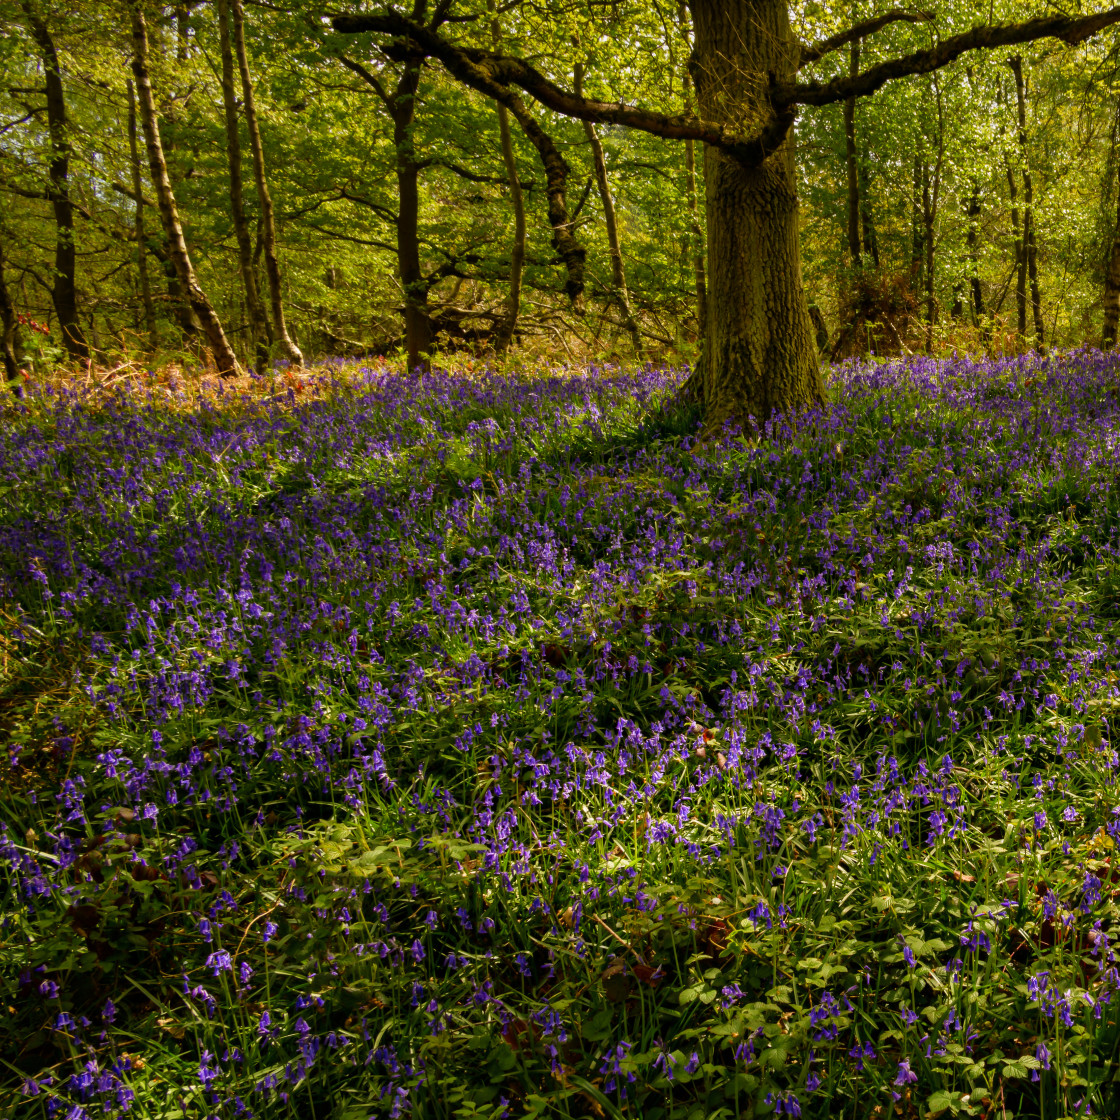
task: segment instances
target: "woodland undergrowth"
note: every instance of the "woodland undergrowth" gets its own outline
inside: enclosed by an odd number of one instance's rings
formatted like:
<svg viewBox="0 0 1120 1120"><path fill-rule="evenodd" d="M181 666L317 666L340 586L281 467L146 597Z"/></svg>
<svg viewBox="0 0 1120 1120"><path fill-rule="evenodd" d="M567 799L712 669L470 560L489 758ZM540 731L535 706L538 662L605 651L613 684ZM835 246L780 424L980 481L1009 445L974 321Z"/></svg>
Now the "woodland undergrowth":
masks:
<svg viewBox="0 0 1120 1120"><path fill-rule="evenodd" d="M1120 362L1092 350L1040 357L849 364L831 370L829 404L758 433L698 442L698 415L672 402L686 370L544 368L502 374L481 366L414 376L354 363L223 386L173 371L25 387L0 424L0 891L0 1114L23 1117L430 1117L1071 1116L1119 1113L1120 981L1114 946L1120 898L1120 758L1111 740L1120 665Z"/></svg>

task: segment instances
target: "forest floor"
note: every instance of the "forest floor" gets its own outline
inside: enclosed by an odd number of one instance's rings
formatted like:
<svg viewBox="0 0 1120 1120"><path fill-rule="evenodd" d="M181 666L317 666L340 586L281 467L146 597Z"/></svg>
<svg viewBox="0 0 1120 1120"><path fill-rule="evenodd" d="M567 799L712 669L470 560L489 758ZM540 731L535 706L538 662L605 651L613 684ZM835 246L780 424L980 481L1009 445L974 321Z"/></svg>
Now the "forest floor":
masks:
<svg viewBox="0 0 1120 1120"><path fill-rule="evenodd" d="M682 372L542 369L505 377L480 368L418 378L358 364L204 390L181 374L34 387L4 407L0 432L0 742L8 758L1 792L0 1115L26 1117L439 1117L1064 1116L1119 1114L1120 980L1112 947L1120 905L1120 760L1110 735L1120 696L1120 359L1085 350L1043 359L920 361L833 369L827 407L749 439L696 442L697 415L671 402Z"/></svg>

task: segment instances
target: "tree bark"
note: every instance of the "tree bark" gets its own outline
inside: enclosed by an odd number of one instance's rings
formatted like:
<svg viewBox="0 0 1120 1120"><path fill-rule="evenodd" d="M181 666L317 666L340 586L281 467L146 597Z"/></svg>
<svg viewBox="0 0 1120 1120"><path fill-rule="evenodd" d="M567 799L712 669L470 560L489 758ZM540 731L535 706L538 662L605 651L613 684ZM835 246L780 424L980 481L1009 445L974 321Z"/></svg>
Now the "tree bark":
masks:
<svg viewBox="0 0 1120 1120"><path fill-rule="evenodd" d="M1120 198L1118 201L1116 226L1113 236L1105 279L1104 302L1104 321L1102 335L1102 349L1108 350L1113 348L1116 344L1120 319Z"/></svg>
<svg viewBox="0 0 1120 1120"><path fill-rule="evenodd" d="M696 169L695 142L690 138L685 140L686 189L690 220L690 230L693 243L693 268L700 341L704 339L707 317L707 289L703 234L700 221ZM680 0L678 15L682 36L690 51L692 46L687 20L687 7L684 0ZM684 99L687 110L692 111L692 84L690 70L685 66L682 76Z"/></svg>
<svg viewBox="0 0 1120 1120"><path fill-rule="evenodd" d="M715 432L728 420L750 427L774 415L824 400L818 355L801 276L798 203L792 139L788 135L764 163L750 168L716 146L706 149L706 220L711 283L702 374L706 430ZM764 124L772 115L765 90L769 74L793 77L801 52L790 28L785 4L779 0L691 0L696 40L693 74L702 118Z"/></svg>
<svg viewBox="0 0 1120 1120"><path fill-rule="evenodd" d="M922 205L924 232L926 306L926 350L931 353L933 345L933 330L937 315L935 292L935 228L939 205L939 199L945 148L943 109L939 83L936 73L933 78L938 128L938 142L937 157L931 174L929 164L923 164Z"/></svg>
<svg viewBox="0 0 1120 1120"><path fill-rule="evenodd" d="M137 246L137 264L141 298L150 352L155 353L158 349L158 332L147 264L147 253L145 241L141 166L138 147L135 93L132 79L127 79L129 145L135 206L134 229Z"/></svg>
<svg viewBox="0 0 1120 1120"><path fill-rule="evenodd" d="M70 129L58 55L53 39L45 23L35 12L30 0L22 0L22 5L44 69L46 103L51 153L48 194L54 215L56 230L52 301L58 320L64 348L72 359L89 360L90 350L78 319L76 276L76 248L74 238L73 207L70 196L69 167L71 154Z"/></svg>
<svg viewBox="0 0 1120 1120"><path fill-rule="evenodd" d="M690 219L690 230L694 246L693 261L694 286L696 295L697 318L699 326L699 334L702 341L706 331L708 298L707 293L706 266L702 228L700 222L694 141L688 140L685 144L686 188Z"/></svg>
<svg viewBox="0 0 1120 1120"><path fill-rule="evenodd" d="M264 251L265 270L269 289L274 340L273 344L279 355L298 367L303 365L302 353L289 334L284 313L281 276L276 249L276 234L274 212L268 185L254 96L245 43L242 0L229 0L232 14L234 43L240 70L244 113L250 141L256 186L260 206Z"/></svg>
<svg viewBox="0 0 1120 1120"><path fill-rule="evenodd" d="M858 162L858 172L861 222L864 251L870 254L873 268L878 273L880 266L879 246L872 207L869 170L865 154Z"/></svg>
<svg viewBox="0 0 1120 1120"><path fill-rule="evenodd" d="M860 198L857 165L855 122L855 96L845 99L843 106L843 118L845 141L845 160L847 187L847 235L849 258L851 268L858 269L862 266L860 236ZM859 73L860 42L857 38L851 42L849 75L854 78Z"/></svg>
<svg viewBox="0 0 1120 1120"><path fill-rule="evenodd" d="M970 271L971 309L973 325L977 328L981 326L984 314L983 295L979 272L979 237L978 224L981 213L981 203L978 185L974 181L972 193L968 200L966 213L969 220L967 235L967 242Z"/></svg>
<svg viewBox="0 0 1120 1120"><path fill-rule="evenodd" d="M1117 191L1117 210L1106 270L1103 302L1104 308L1104 317L1101 348L1108 351L1116 346L1120 319L1120 187ZM1116 136L1120 131L1120 98L1118 98L1113 143L1115 157Z"/></svg>
<svg viewBox="0 0 1120 1120"><path fill-rule="evenodd" d="M17 382L20 375L20 369L18 357L19 346L18 333L19 324L17 314L5 281L3 247L0 244L0 350L2 354L5 377L8 381Z"/></svg>
<svg viewBox="0 0 1120 1120"><path fill-rule="evenodd" d="M1015 55L1007 60L1014 75L1016 87L1018 126L1018 136L1022 165L1023 193L1023 218L1022 263L1020 271L1020 286L1023 291L1023 309L1021 313L1021 333L1025 335L1026 325L1025 300L1026 277L1029 278L1035 333L1035 345L1040 351L1043 346L1043 326L1040 295L1037 272L1037 254L1034 227L1033 204L1033 183L1028 164L1025 83L1023 77L1021 56Z"/></svg>
<svg viewBox="0 0 1120 1120"><path fill-rule="evenodd" d="M603 209L611 267L613 295L618 306L622 323L631 337L636 356L640 358L642 351L641 335L631 308L613 198L608 178L603 147L594 124L589 121L583 121L584 131L592 152L594 173L601 205ZM576 96L582 96L582 64L577 64L574 84Z"/></svg>
<svg viewBox="0 0 1120 1120"><path fill-rule="evenodd" d="M924 257L924 230L921 213L921 186L924 163L924 151L920 149L914 160L911 190L911 247L910 282L913 290L917 290L921 285Z"/></svg>
<svg viewBox="0 0 1120 1120"><path fill-rule="evenodd" d="M564 264L567 274L565 289L573 308L582 308L585 279L586 248L576 239L571 229L572 221L567 208L566 193L570 168L550 136L529 111L520 97L511 92L506 103L523 131L536 148L545 173L545 186L549 221L553 234L553 245Z"/></svg>
<svg viewBox="0 0 1120 1120"><path fill-rule="evenodd" d="M230 0L217 0L221 62L221 77L229 173L230 212L238 249L238 260L245 297L245 309L250 331L250 340L258 374L268 369L271 356L271 331L258 288L253 256L253 244L245 212L241 161L242 157L234 67L234 56L230 33Z"/></svg>
<svg viewBox="0 0 1120 1120"><path fill-rule="evenodd" d="M1013 168L1005 153L1005 168L1008 182L1013 236L1013 258L1017 275L1016 291L1017 303L1017 333L1021 341L1026 337L1026 303L1027 279L1026 262L1018 202L1018 190Z"/></svg>
<svg viewBox="0 0 1120 1120"><path fill-rule="evenodd" d="M429 285L421 269L419 241L419 168L414 146L413 129L416 96L421 75L422 58L410 58L406 64L395 91L390 111L394 127L394 142L397 154L396 170L398 189L397 251L399 272L404 294L406 347L408 368L428 367L428 358L434 339L428 303Z"/></svg>
<svg viewBox="0 0 1120 1120"><path fill-rule="evenodd" d="M515 227L510 257L510 284L504 317L495 325L494 351L501 356L509 349L518 324L526 244L526 221L523 195L513 146L507 106L496 102L501 151L508 180ZM488 7L492 16L491 29L495 50L500 49L501 39L500 25L496 13L496 0L488 0Z"/></svg>
<svg viewBox="0 0 1120 1120"><path fill-rule="evenodd" d="M395 223L398 275L403 288L406 364L408 369L428 369L428 357L436 335L427 300L433 280L423 274L420 258L419 225L419 182L420 164L417 159L413 139L416 101L424 58L423 51L409 51L405 57L396 56L403 64L394 89L390 93L378 78L364 66L342 55L339 61L368 84L385 106L392 122L395 148L398 209L396 215L384 214Z"/></svg>
<svg viewBox="0 0 1120 1120"><path fill-rule="evenodd" d="M226 377L238 373L238 365L215 310L199 285L188 253L160 139L156 109L148 69L148 38L145 17L134 0L130 7L133 50L132 68L148 155L150 174L157 197L163 228L180 287L206 335L219 373Z"/></svg>
<svg viewBox="0 0 1120 1120"><path fill-rule="evenodd" d="M932 351L933 329L936 315L935 292L935 273L934 231L936 212L930 187L930 169L928 163L922 163L922 191L921 196L923 225L924 275L926 302L926 352Z"/></svg>

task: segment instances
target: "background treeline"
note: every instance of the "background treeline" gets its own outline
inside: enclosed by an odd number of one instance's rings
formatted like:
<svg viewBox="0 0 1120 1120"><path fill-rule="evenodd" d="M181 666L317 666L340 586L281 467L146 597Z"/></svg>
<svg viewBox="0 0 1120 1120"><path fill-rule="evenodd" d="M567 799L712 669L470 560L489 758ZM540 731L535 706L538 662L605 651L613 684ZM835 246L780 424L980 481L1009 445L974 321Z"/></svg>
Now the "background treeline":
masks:
<svg viewBox="0 0 1120 1120"><path fill-rule="evenodd" d="M166 219L150 140L154 128L196 283L240 362L472 348L480 352L515 348L565 358L689 355L697 343L704 288L703 154L699 147L558 117L527 99L512 112L461 86L408 45L333 33L320 7L298 0L129 5L121 0L0 0L0 306L8 371L34 361L216 351L203 306L190 294ZM802 113L797 126L806 284L823 346L833 355L954 347L1003 350L1111 339L1120 295L1120 252L1116 248L1120 92L1112 31L1074 52L1044 41L1025 52L972 55L935 74L890 84L873 98ZM530 58L560 86L682 113L691 107L688 8L679 2L416 0L412 13L464 41ZM1028 4L938 9L936 21L894 25L817 63L820 78L855 70L981 21L1030 17ZM796 7L801 39L814 42L879 10L863 4ZM134 69L142 28L155 117L145 121L143 82Z"/></svg>

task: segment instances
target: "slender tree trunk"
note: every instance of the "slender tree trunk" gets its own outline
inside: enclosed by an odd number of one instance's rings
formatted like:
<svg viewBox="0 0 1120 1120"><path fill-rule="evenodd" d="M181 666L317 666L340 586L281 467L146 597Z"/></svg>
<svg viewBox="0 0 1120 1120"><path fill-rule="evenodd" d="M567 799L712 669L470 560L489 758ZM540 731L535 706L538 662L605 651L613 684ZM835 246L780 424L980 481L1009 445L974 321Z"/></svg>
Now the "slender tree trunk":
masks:
<svg viewBox="0 0 1120 1120"><path fill-rule="evenodd" d="M180 283L174 262L164 235L162 248L162 263L168 299L187 346L192 350L199 350L199 337L203 332L203 327ZM183 65L187 62L189 54L189 8L185 3L180 3L173 6L176 37L175 61L180 64L176 72L185 73ZM166 161L166 156L174 153L178 146L173 136L162 144L173 191L177 183L173 177L174 163ZM177 122L176 101L173 97L164 108L164 117L173 132Z"/></svg>
<svg viewBox="0 0 1120 1120"><path fill-rule="evenodd" d="M1105 279L1104 302L1104 322L1102 334L1102 349L1109 350L1116 346L1120 316L1120 198L1118 198L1117 218L1110 251Z"/></svg>
<svg viewBox="0 0 1120 1120"><path fill-rule="evenodd" d="M524 202L512 139L507 106L495 102L498 119L500 143L509 186L515 226L510 258L510 286L506 304L506 312L495 328L494 349L499 356L509 349L519 320L524 261L526 248L526 224ZM491 30L495 51L501 48L500 25L496 15L496 0L488 0L488 8L492 15Z"/></svg>
<svg viewBox="0 0 1120 1120"><path fill-rule="evenodd" d="M708 432L717 431L728 419L746 425L763 422L773 414L818 402L825 398L820 365L801 275L798 208L793 139L789 134L761 165L748 168L713 146L706 151L706 213L711 283L704 355L700 373ZM770 73L782 81L792 81L799 61L799 46L791 31L785 0L691 0L697 47L693 74L701 115L707 119L770 119L766 92Z"/></svg>
<svg viewBox="0 0 1120 1120"><path fill-rule="evenodd" d="M126 79L128 102L128 127L133 189L135 200L134 228L137 246L137 267L144 318L150 352L155 353L158 349L158 332L147 264L147 253L145 241L141 163L138 148L135 94L132 79Z"/></svg>
<svg viewBox="0 0 1120 1120"><path fill-rule="evenodd" d="M5 280L4 267L3 246L0 244L0 349L2 355L5 377L8 381L18 381L20 374L18 355L19 348L18 329L18 317Z"/></svg>
<svg viewBox="0 0 1120 1120"><path fill-rule="evenodd" d="M1120 320L1120 187L1118 187L1116 216L1106 270L1103 302L1104 308L1104 317L1101 348L1107 350L1112 349L1116 345ZM1120 97L1117 101L1116 121L1113 134L1113 151L1112 170L1116 174L1116 139L1120 131Z"/></svg>
<svg viewBox="0 0 1120 1120"><path fill-rule="evenodd" d="M967 205L967 216L969 220L967 235L967 242L970 270L971 310L973 325L980 328L984 314L983 295L979 272L979 235L978 224L981 213L981 203L978 186L974 181L973 190Z"/></svg>
<svg viewBox="0 0 1120 1120"><path fill-rule="evenodd" d="M408 59L395 91L390 108L394 127L394 140L397 156L396 171L398 187L397 253L399 270L404 296L406 349L408 368L426 367L433 340L433 330L427 301L430 286L421 269L419 238L419 169L415 154L413 130L416 97L421 75L422 58L417 57Z"/></svg>
<svg viewBox="0 0 1120 1120"><path fill-rule="evenodd" d="M141 120L146 142L151 177L158 201L162 223L180 286L206 334L218 370L224 377L238 373L238 365L216 312L197 281L185 241L161 143L156 110L148 69L148 41L146 21L137 3L133 0L130 9L133 47L133 76L135 80Z"/></svg>
<svg viewBox="0 0 1120 1120"><path fill-rule="evenodd" d="M1016 290L1017 304L1017 333L1021 341L1025 339L1026 331L1027 281L1026 258L1018 205L1018 190L1014 173L1009 159L1005 158L1005 168L1007 176L1011 206L1011 218L1014 242L1013 247L1014 259L1017 276Z"/></svg>
<svg viewBox="0 0 1120 1120"><path fill-rule="evenodd" d="M1029 277L1035 333L1035 345L1040 350L1043 345L1043 327L1037 271L1037 263L1033 208L1033 184L1028 162L1027 143L1025 83L1023 77L1021 56L1015 55L1007 60L1015 77L1018 121L1018 137L1022 167L1023 189L1023 214L1022 263L1020 269L1020 288L1023 292L1020 317L1022 335L1026 330L1026 312L1025 308L1027 279Z"/></svg>
<svg viewBox="0 0 1120 1120"><path fill-rule="evenodd" d="M857 270L862 266L860 236L860 199L858 178L855 121L855 97L845 99L843 106L843 117L845 140L845 157L847 188L847 237L850 265ZM855 40L851 43L849 74L853 78L859 74L860 40Z"/></svg>
<svg viewBox="0 0 1120 1120"><path fill-rule="evenodd" d="M864 251L870 253L874 270L878 272L880 268L879 246L872 208L868 166L865 157L858 164L860 210Z"/></svg>
<svg viewBox="0 0 1120 1120"><path fill-rule="evenodd" d="M249 323L251 343L258 373L268 370L270 360L271 332L258 287L253 260L253 246L244 207L240 131L237 107L233 48L231 42L229 0L217 0L222 76L221 80L223 99L229 173L230 210L238 251L238 259L244 292L246 315Z"/></svg>
<svg viewBox="0 0 1120 1120"><path fill-rule="evenodd" d="M1030 220L1027 229L1027 243L1026 247L1027 261L1035 335L1035 346L1040 353L1044 347L1044 324L1042 314L1040 290L1037 267L1036 224L1032 208L1029 212ZM1025 184L1024 193L1025 207L1032 194L1029 172L1024 172Z"/></svg>
<svg viewBox="0 0 1120 1120"><path fill-rule="evenodd" d="M700 220L697 184L695 143L690 139L685 141L686 190L690 217L690 231L693 243L693 267L700 340L704 337L707 318L707 295L706 272L702 230ZM684 98L686 109L693 112L691 74L686 66L683 73ZM691 49L691 41L686 20L687 8L682 0L679 6L679 20L686 45Z"/></svg>
<svg viewBox="0 0 1120 1120"><path fill-rule="evenodd" d="M264 246L265 270L269 288L274 340L274 345L280 356L297 366L303 366L303 355L289 334L284 313L280 270L277 256L274 212L267 182L264 158L244 37L242 0L229 0L233 19L234 42L240 70L244 111L251 147L257 192L259 199Z"/></svg>
<svg viewBox="0 0 1120 1120"><path fill-rule="evenodd" d="M937 156L931 175L928 165L924 166L922 202L924 225L925 270L927 323L926 338L926 351L932 351L933 341L933 329L937 314L935 294L935 229L938 210L945 145L943 107L938 75L934 73L932 83L935 93L938 128L938 143Z"/></svg>
<svg viewBox="0 0 1120 1120"><path fill-rule="evenodd" d="M921 188L925 164L924 151L919 151L914 160L911 196L911 251L910 274L911 286L915 291L921 287L924 258L924 227L922 219Z"/></svg>
<svg viewBox="0 0 1120 1120"><path fill-rule="evenodd" d="M642 351L641 335L631 309L614 203L606 168L604 152L598 133L593 123L584 121L584 131L592 152L594 173L601 204L603 208L611 267L613 294L618 307L623 325L631 337L636 356L640 358ZM583 67L577 63L574 87L577 96L582 96Z"/></svg>
<svg viewBox="0 0 1120 1120"><path fill-rule="evenodd" d="M35 12L30 0L21 1L31 32L39 51L44 70L48 130L51 146L48 196L53 208L56 231L52 302L58 319L64 347L71 358L87 361L91 353L78 319L76 276L76 250L73 225L73 208L70 196L69 165L72 151L69 123L58 56L52 37L45 23Z"/></svg>
<svg viewBox="0 0 1120 1120"><path fill-rule="evenodd" d="M929 164L923 162L922 173L922 190L921 195L923 230L924 273L926 304L926 347L927 353L932 349L933 329L936 315L935 294L935 276L934 229L936 216L930 182L931 178Z"/></svg>
<svg viewBox="0 0 1120 1120"><path fill-rule="evenodd" d="M340 55L340 61L372 88L384 105L393 123L398 203L395 221L398 272L404 299L406 365L408 369L426 368L435 333L428 306L431 281L421 270L419 228L419 164L416 157L413 134L416 100L424 58L423 53L413 52L405 58L393 92L388 92L379 79L360 64Z"/></svg>

